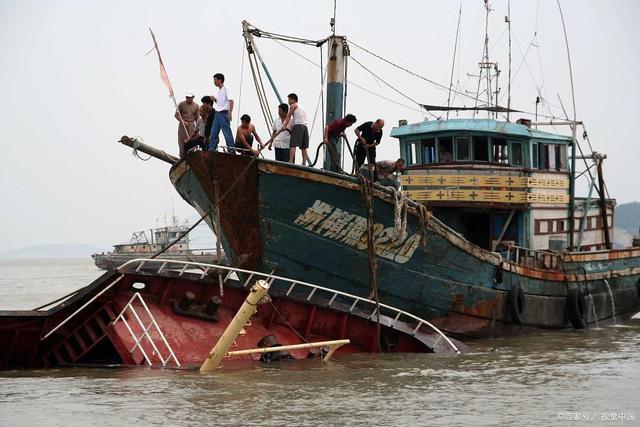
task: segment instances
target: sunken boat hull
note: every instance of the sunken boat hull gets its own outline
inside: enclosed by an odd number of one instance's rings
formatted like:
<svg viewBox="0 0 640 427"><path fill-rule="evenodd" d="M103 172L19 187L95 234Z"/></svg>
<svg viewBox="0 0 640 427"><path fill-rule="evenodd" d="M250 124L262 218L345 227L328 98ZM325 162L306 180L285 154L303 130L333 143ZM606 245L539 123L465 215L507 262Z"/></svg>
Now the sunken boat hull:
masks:
<svg viewBox="0 0 640 427"><path fill-rule="evenodd" d="M640 249L558 254L551 268L522 260L517 262L504 260L500 255L476 246L429 214L421 216L418 203L409 203L406 236L398 242L392 239L395 216L395 196L391 190L376 185L374 201L374 245L377 262L377 289L381 301L431 321L446 331L464 336L484 337L493 334L512 334L534 329L583 327L610 319L630 317L640 309ZM284 163L229 154L193 152L173 167L170 174L172 182L182 197L203 215L211 212L208 222L214 228L211 218L220 220L219 238L230 261L250 268L312 282L328 284L335 289L363 296L370 295L368 257L366 234L366 211L357 178Z"/></svg>
<svg viewBox="0 0 640 427"><path fill-rule="evenodd" d="M19 311L0 311L0 369L27 369L79 365L109 366L114 365L178 367L182 368L199 367L220 338L247 296L257 276L239 273L243 280L231 277L229 271L210 265L167 260L138 260L129 263L117 271L109 271L68 298L39 309ZM344 297L328 299L332 294L315 288L298 286L295 291L287 293L270 290L268 299L257 306L257 310L241 334L236 337L233 350L254 348L264 341L286 345L342 339L349 339L350 343L337 349L336 354L380 352L400 352L453 353L466 349L463 344L448 340L426 327L423 321L405 316L401 319L380 316L380 330L377 317L372 315L373 302L361 302L356 309L344 302ZM257 361L261 356L241 355L225 359L224 363ZM311 356L307 350L290 350L290 359L304 359Z"/></svg>

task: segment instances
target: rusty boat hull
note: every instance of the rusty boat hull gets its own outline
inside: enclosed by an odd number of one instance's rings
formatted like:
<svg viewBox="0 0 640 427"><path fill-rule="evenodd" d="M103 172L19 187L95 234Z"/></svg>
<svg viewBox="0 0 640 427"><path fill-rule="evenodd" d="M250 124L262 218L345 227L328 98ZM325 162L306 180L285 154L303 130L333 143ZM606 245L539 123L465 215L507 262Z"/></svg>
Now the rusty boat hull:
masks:
<svg viewBox="0 0 640 427"><path fill-rule="evenodd" d="M640 310L640 248L559 255L554 267L510 261L475 245L431 215L421 215L418 203L409 203L406 236L400 241L392 241L391 234L394 226L395 198L393 191L377 185L374 192L374 234L377 263L377 287L380 300L431 321L443 330L462 336L478 337L518 333L538 329L585 328L598 322L629 317ZM359 183L355 177L291 164L223 153L195 152L175 164L170 171L170 179L180 195L202 215L211 214L206 219L213 231L216 218L220 221L220 240L231 263L249 268L317 283L325 283L336 289L362 296L370 295L365 210ZM424 232L427 244L421 243Z"/></svg>

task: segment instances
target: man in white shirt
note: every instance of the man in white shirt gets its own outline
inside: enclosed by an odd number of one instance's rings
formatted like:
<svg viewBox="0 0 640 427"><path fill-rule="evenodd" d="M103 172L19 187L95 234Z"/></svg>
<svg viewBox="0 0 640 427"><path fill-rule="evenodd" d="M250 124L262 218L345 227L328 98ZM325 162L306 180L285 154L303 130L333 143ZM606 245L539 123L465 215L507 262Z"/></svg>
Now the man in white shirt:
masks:
<svg viewBox="0 0 640 427"><path fill-rule="evenodd" d="M291 134L290 139L290 152L289 163L295 163L295 157L296 147L300 147L302 154L302 164L312 166L307 151L309 144L309 137L307 123L306 113L302 106L298 103L298 97L294 92L288 95L289 112L287 114L283 124L283 129L290 129Z"/></svg>
<svg viewBox="0 0 640 427"><path fill-rule="evenodd" d="M275 149L275 160L279 161L288 162L289 160L290 144L290 131L279 132L283 129L283 123L289 110L289 104L283 103L278 106L278 117L275 118L273 123L272 130L271 140L268 144L268 147L271 151L272 145Z"/></svg>
<svg viewBox="0 0 640 427"><path fill-rule="evenodd" d="M219 132L222 131L229 153L235 153L234 147L235 147L233 136L230 125L234 103L230 91L224 84L224 74L217 73L213 76L214 80L214 84L218 89L217 95L213 96L215 114L211 131L209 149L209 151L216 151L218 146L219 138Z"/></svg>

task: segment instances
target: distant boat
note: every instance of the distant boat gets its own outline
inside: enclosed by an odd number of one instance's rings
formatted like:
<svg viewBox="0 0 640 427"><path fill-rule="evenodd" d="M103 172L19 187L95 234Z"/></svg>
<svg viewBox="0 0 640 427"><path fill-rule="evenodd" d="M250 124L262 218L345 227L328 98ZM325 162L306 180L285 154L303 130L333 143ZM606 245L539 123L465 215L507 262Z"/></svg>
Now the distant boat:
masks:
<svg viewBox="0 0 640 427"><path fill-rule="evenodd" d="M216 261L217 257L215 250L201 250L195 251L189 248L190 240L186 232L189 228L188 224L179 225L176 217L174 215L171 225L152 229L134 232L129 242L114 245L114 250L106 253L95 253L91 255L97 267L104 270L116 269L126 262L137 258L148 258L159 252L170 244L181 235L185 234L180 240L168 248L162 255L163 259L209 263Z"/></svg>

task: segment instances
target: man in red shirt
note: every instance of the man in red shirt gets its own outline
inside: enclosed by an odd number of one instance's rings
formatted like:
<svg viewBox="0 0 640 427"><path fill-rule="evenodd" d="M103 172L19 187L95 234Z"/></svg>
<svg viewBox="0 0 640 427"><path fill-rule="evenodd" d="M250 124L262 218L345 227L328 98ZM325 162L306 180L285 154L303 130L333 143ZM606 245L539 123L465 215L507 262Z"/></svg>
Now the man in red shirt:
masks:
<svg viewBox="0 0 640 427"><path fill-rule="evenodd" d="M347 114L343 119L337 119L325 126L323 136L323 143L330 143L333 148L329 148L335 154L337 153L336 148L335 141L341 136L346 138L345 133L346 128L352 126L357 120L355 116L351 114Z"/></svg>

